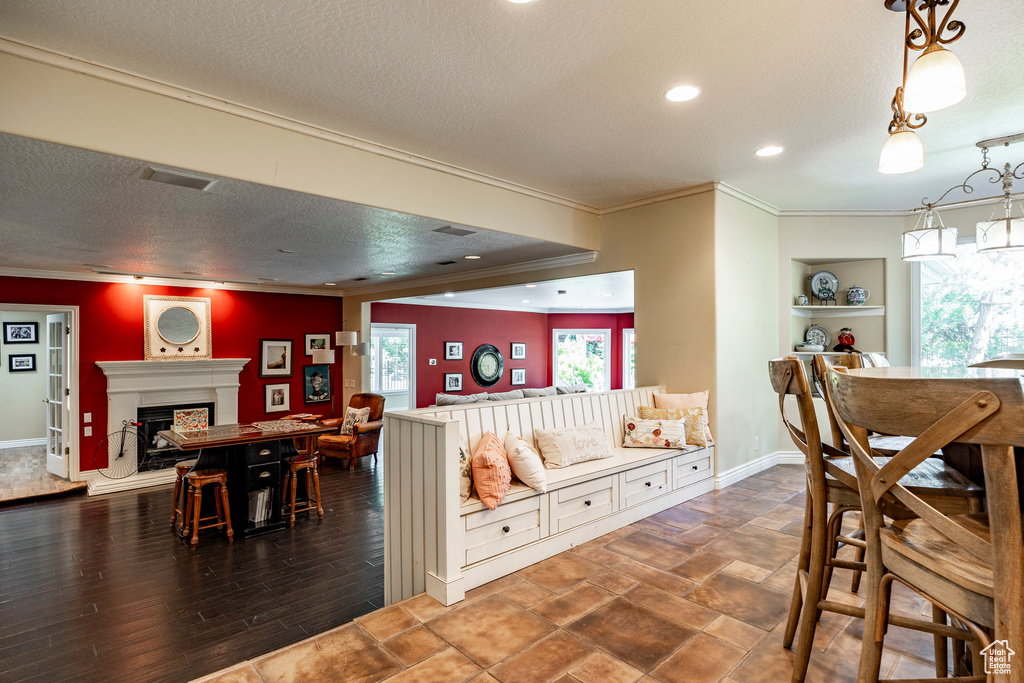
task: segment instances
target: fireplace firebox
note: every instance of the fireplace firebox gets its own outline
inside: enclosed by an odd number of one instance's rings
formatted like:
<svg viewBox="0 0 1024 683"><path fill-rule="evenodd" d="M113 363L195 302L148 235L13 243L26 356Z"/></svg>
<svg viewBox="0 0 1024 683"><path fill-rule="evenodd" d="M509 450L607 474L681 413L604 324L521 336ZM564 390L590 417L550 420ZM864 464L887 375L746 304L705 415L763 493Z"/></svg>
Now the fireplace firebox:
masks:
<svg viewBox="0 0 1024 683"><path fill-rule="evenodd" d="M178 462L196 457L196 451L181 451L158 435L158 431L170 429L173 422L173 414L175 410L208 408L210 425L215 424L215 404L211 402L163 406L143 407L137 408L137 421L142 424L138 428L138 432L145 447L145 451L138 460L140 471L151 471L172 468Z"/></svg>

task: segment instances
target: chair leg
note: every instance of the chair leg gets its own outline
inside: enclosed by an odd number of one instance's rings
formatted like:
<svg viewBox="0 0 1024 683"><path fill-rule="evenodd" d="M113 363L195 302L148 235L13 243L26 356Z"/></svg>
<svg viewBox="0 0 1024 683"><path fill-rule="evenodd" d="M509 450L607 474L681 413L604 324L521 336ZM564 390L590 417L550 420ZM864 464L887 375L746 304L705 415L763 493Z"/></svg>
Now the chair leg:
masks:
<svg viewBox="0 0 1024 683"><path fill-rule="evenodd" d="M192 509L193 535L191 541L191 546L197 546L199 541L198 537L201 513L202 487L197 485L194 490Z"/></svg>
<svg viewBox="0 0 1024 683"><path fill-rule="evenodd" d="M313 481L316 495L317 509L318 517L322 520L324 515L321 498L318 472L318 468L314 468L312 472Z"/></svg>
<svg viewBox="0 0 1024 683"><path fill-rule="evenodd" d="M220 485L217 483L217 489L214 494L215 508L216 506L217 523L215 528L218 530L222 527L224 518L221 498L220 493Z"/></svg>
<svg viewBox="0 0 1024 683"><path fill-rule="evenodd" d="M296 518L295 511L297 484L297 474L295 474L290 477L291 480L290 485L290 500L289 523L289 527L294 526L295 518Z"/></svg>
<svg viewBox="0 0 1024 683"><path fill-rule="evenodd" d="M306 468L305 472L306 488L306 508L305 513L308 515L310 511L310 505L314 494L313 487L313 472L312 468Z"/></svg>
<svg viewBox="0 0 1024 683"><path fill-rule="evenodd" d="M176 523L179 511L179 503L181 494L182 482L182 477L177 475L175 482L172 512L170 519L170 525L173 529Z"/></svg>
<svg viewBox="0 0 1024 683"><path fill-rule="evenodd" d="M184 538L187 534L188 529L191 523L193 503L193 497L194 493L191 486L184 482L183 501L183 511L179 533Z"/></svg>
<svg viewBox="0 0 1024 683"><path fill-rule="evenodd" d="M810 549L812 521L811 499L808 494L805 505L804 527L797 570L794 582L794 587L788 619L783 643L785 648L791 648L799 621L803 600L801 588L801 575L807 572Z"/></svg>
<svg viewBox="0 0 1024 683"><path fill-rule="evenodd" d="M801 683L806 675L812 650L817 623L820 617L820 610L818 604L822 589L827 558L826 519L812 523L810 549L806 591L800 617L797 650L794 660L792 679L793 683ZM822 503L816 512L825 515L825 507ZM813 500L810 507L815 508Z"/></svg>
<svg viewBox="0 0 1024 683"><path fill-rule="evenodd" d="M229 503L229 498L227 486L219 484L220 494L226 527L226 534L229 539L233 539L234 534L231 519Z"/></svg>
<svg viewBox="0 0 1024 683"><path fill-rule="evenodd" d="M349 468L350 470L354 469L355 459L355 458L354 454L350 452L349 461Z"/></svg>
<svg viewBox="0 0 1024 683"><path fill-rule="evenodd" d="M945 636L938 635L934 635L934 652L936 668L936 678L946 678L948 673L947 658L947 641ZM933 623L945 625L947 622L947 616L944 610L933 604L932 607L932 619Z"/></svg>
<svg viewBox="0 0 1024 683"><path fill-rule="evenodd" d="M858 570L853 570L853 574L852 578L850 591L853 593L858 593L859 591L862 574L862 572ZM865 553L865 549L858 546L855 550L854 560L858 562L864 562ZM858 514L858 528L854 535L855 536L864 529L863 516Z"/></svg>
<svg viewBox="0 0 1024 683"><path fill-rule="evenodd" d="M828 593L834 568L831 563L831 560L836 557L838 550L838 542L837 537L841 534L842 528L842 524L845 512L835 513L835 509L838 505L833 504L833 510L834 518L829 519L826 542L827 544L827 551L825 559L826 564L824 570L820 600L826 600Z"/></svg>

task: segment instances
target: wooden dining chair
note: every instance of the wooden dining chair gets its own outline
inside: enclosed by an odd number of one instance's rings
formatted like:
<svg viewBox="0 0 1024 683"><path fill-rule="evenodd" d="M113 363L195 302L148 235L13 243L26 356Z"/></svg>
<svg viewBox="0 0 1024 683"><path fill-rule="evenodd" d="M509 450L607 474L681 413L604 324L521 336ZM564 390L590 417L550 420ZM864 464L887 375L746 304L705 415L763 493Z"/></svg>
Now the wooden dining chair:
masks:
<svg viewBox="0 0 1024 683"><path fill-rule="evenodd" d="M803 535L790 611L783 642L790 649L799 628L792 680L796 683L803 681L809 663L815 631L822 610L863 618L865 609L827 599L833 569L838 567L860 572L866 569L865 562L838 558L836 554L842 543L863 549L864 540L842 535L841 521L844 514L861 509L854 461L849 454L822 443L809 383L803 362L793 356L769 361L769 373L772 385L779 397L779 407L783 422L793 441L806 457L807 489ZM954 471L943 469L938 477L930 468L925 473L907 472L908 484L941 508L963 512L980 507L981 489ZM896 616L891 623L945 637L958 637L959 630L924 621ZM785 412L785 399L788 394L796 399L802 430L791 423ZM911 516L895 509L889 512L898 516ZM937 639L936 650L941 648Z"/></svg>
<svg viewBox="0 0 1024 683"><path fill-rule="evenodd" d="M973 675L964 680L1024 683L1024 651L1005 673L986 675L982 653L991 646L1019 650L1024 644L1024 561L1019 493L1013 446L1024 446L1024 397L1019 379L941 379L848 373L842 368L830 368L827 378L829 400L855 456L867 543L867 589L864 631L858 681L877 681L888 623L893 623L888 610L892 582L899 581L963 624L971 633L960 637L973 642ZM988 513L953 514L939 509L903 483L902 475L928 459L937 446L954 441L981 445ZM867 430L890 431L915 436L914 442L883 464L873 457L867 444ZM912 520L887 519L886 508L895 505L914 512Z"/></svg>

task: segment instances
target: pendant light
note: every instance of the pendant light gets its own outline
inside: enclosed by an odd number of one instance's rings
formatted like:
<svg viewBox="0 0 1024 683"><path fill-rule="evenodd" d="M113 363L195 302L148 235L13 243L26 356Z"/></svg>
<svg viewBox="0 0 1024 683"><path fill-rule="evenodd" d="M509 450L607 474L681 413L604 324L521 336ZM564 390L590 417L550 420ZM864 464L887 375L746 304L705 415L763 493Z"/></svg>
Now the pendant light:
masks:
<svg viewBox="0 0 1024 683"><path fill-rule="evenodd" d="M978 252L985 252L1024 249L1024 218L1012 218L1012 212L1011 193L1013 173L1011 173L1011 165L1007 163L1002 174L1002 179L1004 191L1004 199L1003 203L1004 217L984 222L979 222L976 226L976 246Z"/></svg>
<svg viewBox="0 0 1024 683"><path fill-rule="evenodd" d="M916 51L922 51L922 55L915 62L906 79L904 103L908 109L915 112L928 113L944 109L962 100L966 94L966 81L962 65L957 57L943 46L957 41L964 34L965 26L960 20L950 20L960 0L912 0L906 3L906 12L915 22L916 28L906 33L906 47ZM941 21L938 16L938 6L949 5Z"/></svg>
<svg viewBox="0 0 1024 683"><path fill-rule="evenodd" d="M942 258L955 257L958 235L956 228L948 228L944 226L938 213L929 205L925 213L913 230L907 231L902 234L902 260L913 261L933 260ZM925 227L919 227L923 221ZM934 225L937 219L939 226Z"/></svg>
<svg viewBox="0 0 1024 683"><path fill-rule="evenodd" d="M879 172L886 174L900 174L914 171L920 169L924 163L924 150L920 139L913 130L908 129L905 125L901 125L895 131L891 132L881 151L879 162Z"/></svg>

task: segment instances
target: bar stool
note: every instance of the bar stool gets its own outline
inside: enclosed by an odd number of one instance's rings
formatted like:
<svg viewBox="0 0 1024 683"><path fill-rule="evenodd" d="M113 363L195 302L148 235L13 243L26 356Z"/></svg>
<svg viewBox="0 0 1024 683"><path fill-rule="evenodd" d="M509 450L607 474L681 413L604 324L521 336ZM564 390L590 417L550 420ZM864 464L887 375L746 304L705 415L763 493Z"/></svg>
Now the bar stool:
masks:
<svg viewBox="0 0 1024 683"><path fill-rule="evenodd" d="M227 485L227 471L222 469L212 469L188 472L185 479L188 484L188 500L185 519L185 529L190 523L193 530L191 542L192 546L198 546L198 534L201 529L226 527L227 538L233 538L233 529L231 524ZM215 516L201 517L202 491L203 487L212 484L217 485L218 491L214 494L217 512ZM201 523L215 519L216 522L204 525Z"/></svg>
<svg viewBox="0 0 1024 683"><path fill-rule="evenodd" d="M287 506L290 511L289 526L294 526L296 512L307 512L315 509L320 519L323 519L323 510L321 502L317 461L317 457L313 455L299 455L284 458L282 462L286 465L287 469L284 474L284 486L282 498L282 517ZM307 495L300 507L296 507L297 478L300 471L305 471ZM290 488L290 502L286 499ZM315 506L313 497L315 494Z"/></svg>
<svg viewBox="0 0 1024 683"><path fill-rule="evenodd" d="M170 520L170 525L173 529L180 514L181 518L181 527L183 532L185 524L185 517L186 501L184 496L187 491L187 487L183 486L183 479L198 461L195 459L178 462L175 465L176 476L172 509L172 514Z"/></svg>

